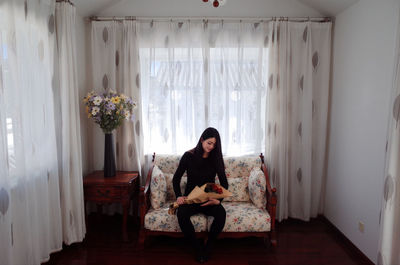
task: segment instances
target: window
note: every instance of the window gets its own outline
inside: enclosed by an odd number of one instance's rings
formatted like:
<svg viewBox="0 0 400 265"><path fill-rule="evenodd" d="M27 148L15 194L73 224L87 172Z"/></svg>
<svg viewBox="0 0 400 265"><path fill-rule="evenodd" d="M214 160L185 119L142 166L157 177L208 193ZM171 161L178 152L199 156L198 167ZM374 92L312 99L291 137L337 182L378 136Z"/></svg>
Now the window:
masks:
<svg viewBox="0 0 400 265"><path fill-rule="evenodd" d="M144 48L140 49L141 66L142 108L144 128L145 153L176 153L180 154L193 147L204 129L210 126L217 128L221 135L222 144L224 153L230 155L262 152L264 147L264 130L266 95L266 89L265 82L268 69L268 48L233 48L210 48L206 50L199 48Z"/></svg>

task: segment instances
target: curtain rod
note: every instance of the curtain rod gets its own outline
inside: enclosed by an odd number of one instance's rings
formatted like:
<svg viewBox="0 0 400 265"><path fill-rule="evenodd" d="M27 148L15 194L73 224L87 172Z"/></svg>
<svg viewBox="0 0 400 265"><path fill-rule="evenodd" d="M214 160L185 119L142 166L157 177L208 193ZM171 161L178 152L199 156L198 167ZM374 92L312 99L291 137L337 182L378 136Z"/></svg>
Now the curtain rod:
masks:
<svg viewBox="0 0 400 265"><path fill-rule="evenodd" d="M292 17L294 18L288 17L269 17L265 18L257 17L148 17L126 16L119 16L107 17L95 16L91 16L86 18L87 20L92 21L121 21L126 20L147 21L169 21L192 20L204 20L219 21L223 20L225 21L229 20L236 21L256 21L260 22L267 21L282 21L303 22L309 21L318 22L331 22L333 18L327 17Z"/></svg>
<svg viewBox="0 0 400 265"><path fill-rule="evenodd" d="M56 0L56 2L63 2L68 3L73 6L75 5L69 0Z"/></svg>

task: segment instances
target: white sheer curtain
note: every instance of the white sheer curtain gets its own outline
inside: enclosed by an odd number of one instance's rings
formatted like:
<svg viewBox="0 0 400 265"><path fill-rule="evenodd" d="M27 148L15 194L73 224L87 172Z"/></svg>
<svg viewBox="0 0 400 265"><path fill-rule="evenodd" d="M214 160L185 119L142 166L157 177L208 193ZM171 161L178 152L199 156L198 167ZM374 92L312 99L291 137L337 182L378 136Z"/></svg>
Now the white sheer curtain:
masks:
<svg viewBox="0 0 400 265"><path fill-rule="evenodd" d="M224 153L233 155L258 153L263 151L265 138L264 129L268 56L265 40L269 27L267 22L260 23L219 20L215 21L178 20L174 21L138 21L141 73L143 124L145 133L144 142L145 153L168 153L181 154L194 146L203 130L209 126L217 128L221 135L222 145Z"/></svg>
<svg viewBox="0 0 400 265"><path fill-rule="evenodd" d="M386 153L385 182L383 194L383 201L381 215L381 230L378 253L378 265L383 265L400 264L400 256L399 252L400 246L400 239L399 235L400 229L400 162L400 76L400 20L397 26L397 36L396 53L392 94L390 108L390 118L388 126L387 147Z"/></svg>
<svg viewBox="0 0 400 265"><path fill-rule="evenodd" d="M102 89L131 87L132 82L136 84L133 91L141 91L137 95L142 101L139 105L142 111L139 126L143 125L144 139L144 153L174 153L181 154L195 145L201 132L208 126L216 127L220 131L224 153L230 155L256 154L265 151L268 164L274 184L278 189L278 220L291 217L307 220L322 211L325 159L325 147L327 128L331 46L331 23L274 21L268 22L252 22L220 20L201 21L172 19L167 21L139 19L136 23L136 41L132 33L130 44L123 40L125 22L93 22L92 34L94 78L95 88ZM130 80L121 81L118 64L108 63L122 59L130 63L132 70L121 73ZM140 143L128 136L122 143L126 149L129 142ZM121 44L123 49L132 49L121 57ZM95 155L100 169L102 155ZM140 59L140 67L134 63ZM134 129L130 128L128 133L133 134ZM133 22L130 31L134 32ZM98 153L102 154L101 146Z"/></svg>
<svg viewBox="0 0 400 265"><path fill-rule="evenodd" d="M113 90L131 97L135 101L138 103L139 107L134 110L134 123L130 122L124 122L122 126L116 130L115 136L116 154L116 162L117 170L138 170L140 173L143 163L143 139L141 115L140 72L136 33L136 21L93 21L92 26L91 41L92 49L93 89L100 93L103 91ZM92 169L103 169L104 141L104 135L97 125L93 125L91 132L94 135L91 149L93 150ZM88 120L88 123L94 123Z"/></svg>
<svg viewBox="0 0 400 265"><path fill-rule="evenodd" d="M143 151L143 139L141 105L140 72L136 32L136 21L92 21L91 38L92 56L93 88L88 89L99 92L113 90L131 97L135 101L138 103L138 107L134 110L134 122L124 122L121 127L114 132L114 140L116 155L116 166L117 170L131 171L138 171L143 178L144 174L143 169L144 158ZM89 147L91 158L91 170L102 170L104 161L104 134L98 126L94 124L91 120L87 119L89 132L92 136L92 141ZM122 209L120 204L113 204L104 208L109 215L117 212L122 213ZM95 205L91 204L88 210L95 210Z"/></svg>
<svg viewBox="0 0 400 265"><path fill-rule="evenodd" d="M325 162L330 71L331 43L331 23L274 21L271 25L268 40L270 51L268 86L266 128L267 139L266 146L266 156L272 180L277 189L278 201L277 215L279 220L291 217L307 220L322 212L323 200L323 188L325 176Z"/></svg>
<svg viewBox="0 0 400 265"><path fill-rule="evenodd" d="M144 176L142 169L144 163L142 122L141 103L140 74L140 69L136 29L136 21L124 21L122 25L122 43L119 58L121 66L117 68L121 85L117 89L124 94L129 96L138 103L138 107L134 110L134 122L125 122L117 131L117 141L116 145L117 163L117 167L121 170L137 170Z"/></svg>
<svg viewBox="0 0 400 265"><path fill-rule="evenodd" d="M52 84L55 36L54 14L55 6L55 1L34 1L12 0L1 1L0 8L0 116L0 169L0 248L2 264L39 264L48 258L51 252L61 249L62 245L62 228L55 129Z"/></svg>
<svg viewBox="0 0 400 265"><path fill-rule="evenodd" d="M118 91L119 93L120 86L117 69L120 64L120 53L122 30L120 22L114 21L92 21L91 38L92 66L92 80L93 88L87 88L88 92L93 90L99 93L111 90ZM104 165L104 134L100 128L92 120L88 119L86 120L89 130L88 135L91 135L91 141L89 144L90 164L90 168L93 170L102 170ZM115 143L115 132L114 134L114 145ZM121 170L120 169L117 165L117 170Z"/></svg>
<svg viewBox="0 0 400 265"><path fill-rule="evenodd" d="M55 119L57 123L57 144L59 168L61 207L63 226L63 237L64 243L69 244L82 241L86 232L84 206L82 175L82 164L81 145L80 124L79 107L80 101L78 91L76 56L75 11L75 7L67 2L56 2L56 26L57 48L56 67L59 71L57 80L59 81L54 89L56 111Z"/></svg>

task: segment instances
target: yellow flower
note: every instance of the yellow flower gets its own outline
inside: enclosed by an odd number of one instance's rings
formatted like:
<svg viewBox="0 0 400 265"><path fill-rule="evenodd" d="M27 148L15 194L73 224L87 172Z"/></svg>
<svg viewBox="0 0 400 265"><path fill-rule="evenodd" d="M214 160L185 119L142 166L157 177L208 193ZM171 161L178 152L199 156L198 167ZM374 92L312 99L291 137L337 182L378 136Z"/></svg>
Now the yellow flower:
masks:
<svg viewBox="0 0 400 265"><path fill-rule="evenodd" d="M117 97L112 97L111 100L114 104L118 104L120 101L121 100L119 96L115 96Z"/></svg>
<svg viewBox="0 0 400 265"><path fill-rule="evenodd" d="M86 98L88 99L92 97L94 95L94 91L92 91L88 93Z"/></svg>
<svg viewBox="0 0 400 265"><path fill-rule="evenodd" d="M89 108L90 107L86 106L86 113L89 113Z"/></svg>
<svg viewBox="0 0 400 265"><path fill-rule="evenodd" d="M88 102L88 97L84 97L84 98L83 102L86 103Z"/></svg>

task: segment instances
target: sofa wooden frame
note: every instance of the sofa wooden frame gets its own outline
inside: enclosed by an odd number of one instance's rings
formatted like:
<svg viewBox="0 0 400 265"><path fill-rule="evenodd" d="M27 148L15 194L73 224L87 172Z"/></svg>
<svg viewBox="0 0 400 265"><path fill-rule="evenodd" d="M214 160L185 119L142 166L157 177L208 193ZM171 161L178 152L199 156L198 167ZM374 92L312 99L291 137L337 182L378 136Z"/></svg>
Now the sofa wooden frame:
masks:
<svg viewBox="0 0 400 265"><path fill-rule="evenodd" d="M266 232L221 232L218 238L223 238L227 237L232 238L255 237L260 237L264 239L264 243L268 246L270 245L277 246L276 229L275 224L277 199L276 192L276 188L271 187L267 168L264 162L264 157L262 153L260 154L261 162L261 169L263 172L266 180L267 188L266 194L267 200L266 208L271 218L271 226L270 231ZM156 154L153 152L152 164L149 170L146 178L145 185L140 188L139 202L140 208L140 227L138 244L140 248L144 247L145 240L150 236L160 236L160 235L176 237L183 237L183 233L181 232L152 231L144 227L145 217L146 214L150 208L150 185L152 173L155 163L154 163ZM200 237L206 238L208 233L209 232L195 232Z"/></svg>

